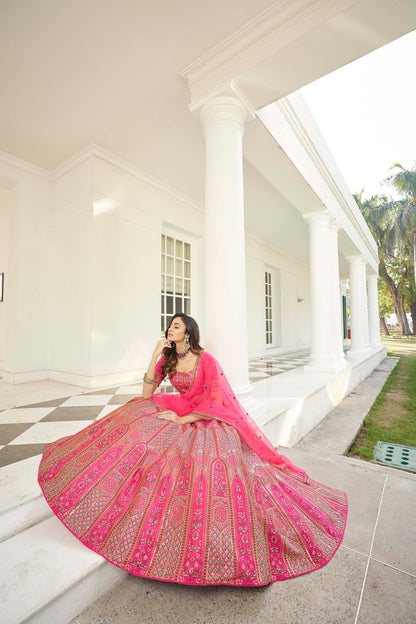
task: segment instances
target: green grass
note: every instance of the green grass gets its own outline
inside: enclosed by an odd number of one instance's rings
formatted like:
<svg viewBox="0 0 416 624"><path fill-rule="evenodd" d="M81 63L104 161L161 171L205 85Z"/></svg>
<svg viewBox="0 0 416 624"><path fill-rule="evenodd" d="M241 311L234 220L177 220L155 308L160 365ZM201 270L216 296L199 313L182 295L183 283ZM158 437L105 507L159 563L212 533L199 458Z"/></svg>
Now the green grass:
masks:
<svg viewBox="0 0 416 624"><path fill-rule="evenodd" d="M402 337L383 338L383 342L388 348L388 355L399 356L399 361L387 380L363 422L363 425L347 455L372 460L377 440L416 447L416 337Z"/></svg>

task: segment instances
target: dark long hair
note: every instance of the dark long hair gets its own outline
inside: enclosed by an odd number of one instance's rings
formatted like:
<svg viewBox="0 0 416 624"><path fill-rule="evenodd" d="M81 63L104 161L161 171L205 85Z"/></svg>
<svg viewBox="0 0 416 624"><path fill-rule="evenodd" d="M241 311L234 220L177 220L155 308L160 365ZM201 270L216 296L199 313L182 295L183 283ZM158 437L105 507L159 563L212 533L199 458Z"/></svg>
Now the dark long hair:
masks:
<svg viewBox="0 0 416 624"><path fill-rule="evenodd" d="M199 345L200 335L199 328L197 322L191 317L182 313L176 313L171 319L165 331L165 336L167 340L168 330L175 318L180 317L185 325L185 333L189 334L190 351L195 354L201 353L204 349ZM178 359L176 349L176 344L172 343L174 347L165 347L162 353L164 355L165 359L163 366L164 372L167 376L175 371Z"/></svg>

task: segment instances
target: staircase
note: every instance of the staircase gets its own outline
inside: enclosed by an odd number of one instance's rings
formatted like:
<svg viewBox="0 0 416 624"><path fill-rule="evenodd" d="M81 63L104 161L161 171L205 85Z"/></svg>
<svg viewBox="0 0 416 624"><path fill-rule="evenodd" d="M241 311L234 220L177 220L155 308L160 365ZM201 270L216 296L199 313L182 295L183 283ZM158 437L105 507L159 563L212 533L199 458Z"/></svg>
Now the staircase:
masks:
<svg viewBox="0 0 416 624"><path fill-rule="evenodd" d="M21 623L36 624L66 624L105 592L126 573L110 563L79 542L52 513L37 482L37 473L41 455L33 457L0 468L0 560L2 564L0 568L0 611L2 624L17 624Z"/></svg>

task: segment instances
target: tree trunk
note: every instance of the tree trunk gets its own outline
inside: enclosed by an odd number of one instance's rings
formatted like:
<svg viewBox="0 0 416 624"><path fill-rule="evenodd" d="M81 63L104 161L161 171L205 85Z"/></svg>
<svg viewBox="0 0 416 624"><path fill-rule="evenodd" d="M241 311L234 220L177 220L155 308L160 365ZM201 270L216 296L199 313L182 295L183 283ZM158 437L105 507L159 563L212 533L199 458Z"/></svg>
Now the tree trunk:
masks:
<svg viewBox="0 0 416 624"><path fill-rule="evenodd" d="M410 335L411 333L408 322L404 307L404 295L399 293L392 279L388 273L385 265L383 261L380 261L379 268L381 277L383 278L385 282L393 301L395 312L400 329L401 335Z"/></svg>
<svg viewBox="0 0 416 624"><path fill-rule="evenodd" d="M385 317L380 317L380 330L386 335L390 335L388 329L385 319Z"/></svg>
<svg viewBox="0 0 416 624"><path fill-rule="evenodd" d="M410 308L410 313L412 321L412 327L413 335L416 335L416 302L411 302L409 306Z"/></svg>
<svg viewBox="0 0 416 624"><path fill-rule="evenodd" d="M395 307L395 311L399 325L400 329L402 335L412 335L410 329L404 306L404 295L399 295L394 303Z"/></svg>
<svg viewBox="0 0 416 624"><path fill-rule="evenodd" d="M413 231L413 266L414 270L415 286L416 284L416 229L414 230ZM415 326L413 321L413 330L415 333Z"/></svg>

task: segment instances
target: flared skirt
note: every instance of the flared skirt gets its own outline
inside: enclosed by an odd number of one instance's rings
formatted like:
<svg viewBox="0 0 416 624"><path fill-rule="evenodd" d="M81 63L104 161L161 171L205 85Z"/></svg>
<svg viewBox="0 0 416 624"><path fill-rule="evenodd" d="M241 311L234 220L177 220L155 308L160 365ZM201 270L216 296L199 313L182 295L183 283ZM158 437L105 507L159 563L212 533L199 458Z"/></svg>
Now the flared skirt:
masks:
<svg viewBox="0 0 416 624"><path fill-rule="evenodd" d="M233 426L218 420L201 420L194 423L179 424L156 417L160 410L152 399L135 398L77 433L46 445L39 469L38 480L48 504L59 519L82 543L115 565L137 576L192 585L260 586L313 571L328 563L342 541L347 517L346 494L311 479L306 483L286 469L262 460L244 441Z"/></svg>

